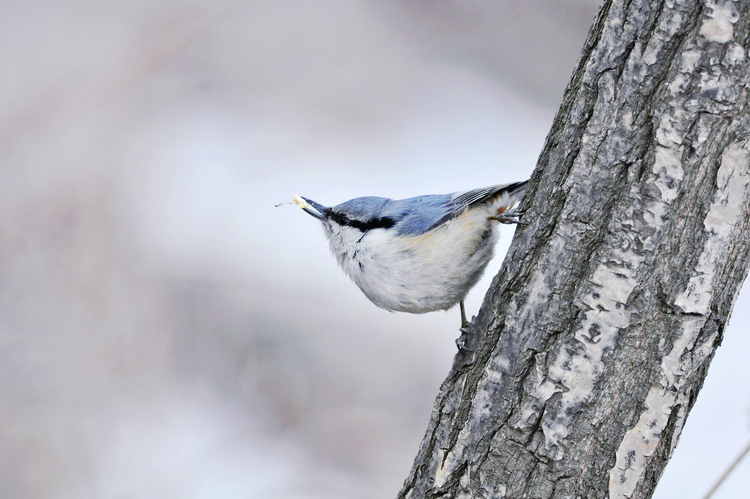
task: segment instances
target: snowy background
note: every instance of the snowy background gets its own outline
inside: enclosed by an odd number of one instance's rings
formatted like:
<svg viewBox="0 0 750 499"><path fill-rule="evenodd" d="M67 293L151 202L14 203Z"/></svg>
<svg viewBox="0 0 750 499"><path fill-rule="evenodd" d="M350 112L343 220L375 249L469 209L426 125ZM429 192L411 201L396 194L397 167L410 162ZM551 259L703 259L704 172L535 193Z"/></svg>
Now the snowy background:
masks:
<svg viewBox="0 0 750 499"><path fill-rule="evenodd" d="M0 474L0 498L350 499L394 497L406 477L428 421L434 397L452 362L459 323L458 310L418 316L388 313L373 306L337 268L317 223L295 206L273 207L298 193L329 206L362 194L399 198L454 191L525 179L530 175L598 4L581 0L417 0L393 2L370 0L185 1L5 1L0 2ZM726 336L655 498L700 497L750 438L750 373L747 366L750 289L741 295ZM749 458L714 497L744 497L750 489ZM493 274L501 267L499 256L466 301L468 314L475 314ZM513 231L506 227L497 253L503 255Z"/></svg>

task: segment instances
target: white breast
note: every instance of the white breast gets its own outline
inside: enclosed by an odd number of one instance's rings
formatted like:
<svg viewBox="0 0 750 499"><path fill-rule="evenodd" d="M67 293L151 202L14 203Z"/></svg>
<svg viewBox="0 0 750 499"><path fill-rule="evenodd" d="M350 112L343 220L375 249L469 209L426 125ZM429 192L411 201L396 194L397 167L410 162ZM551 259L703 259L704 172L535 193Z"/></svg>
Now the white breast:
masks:
<svg viewBox="0 0 750 499"><path fill-rule="evenodd" d="M398 236L386 229L374 229L364 233L351 227L340 227L335 224L327 231L330 247L342 268L373 303L387 310L420 313L447 309L462 301L470 289L476 284L493 255L495 244L498 236L497 223L489 221L488 217L497 211L488 205L485 209L471 209L425 234L418 236Z"/></svg>

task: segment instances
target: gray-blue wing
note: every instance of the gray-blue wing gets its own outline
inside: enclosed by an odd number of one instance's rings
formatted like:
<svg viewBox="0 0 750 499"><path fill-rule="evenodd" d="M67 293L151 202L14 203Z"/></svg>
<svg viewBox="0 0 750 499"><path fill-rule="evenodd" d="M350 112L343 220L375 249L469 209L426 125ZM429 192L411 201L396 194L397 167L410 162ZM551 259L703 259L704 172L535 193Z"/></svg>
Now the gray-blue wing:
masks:
<svg viewBox="0 0 750 499"><path fill-rule="evenodd" d="M400 200L389 200L381 212L380 216L392 218L398 222L394 227L400 235L420 235L441 224L447 217L453 217L452 194L444 195L429 195Z"/></svg>
<svg viewBox="0 0 750 499"><path fill-rule="evenodd" d="M527 181L505 184L471 190L462 192L454 193L452 202L455 206L457 211L456 215L460 214L465 208L482 202L487 200L504 191L512 195L517 195L522 194L526 187Z"/></svg>
<svg viewBox="0 0 750 499"><path fill-rule="evenodd" d="M381 216L389 216L398 221L395 228L400 235L418 235L429 231L456 217L469 207L484 202L505 191L509 192L511 195L522 196L527 181L508 184L504 184L444 195L437 195L421 196L398 201L390 200L384 207Z"/></svg>

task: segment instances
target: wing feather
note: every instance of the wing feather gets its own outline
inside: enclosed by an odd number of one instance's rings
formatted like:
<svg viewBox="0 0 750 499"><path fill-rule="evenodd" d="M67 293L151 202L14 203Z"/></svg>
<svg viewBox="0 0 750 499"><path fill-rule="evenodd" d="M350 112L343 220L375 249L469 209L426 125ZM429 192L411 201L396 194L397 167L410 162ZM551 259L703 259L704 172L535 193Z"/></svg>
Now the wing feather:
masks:
<svg viewBox="0 0 750 499"><path fill-rule="evenodd" d="M417 235L425 233L441 225L463 213L467 208L486 201L490 201L497 195L505 192L516 197L522 196L527 181L509 184L505 184L459 192L453 194L424 196L397 201L388 200L379 216L387 216L399 221L395 227L400 235Z"/></svg>
<svg viewBox="0 0 750 499"><path fill-rule="evenodd" d="M502 192L506 191L512 195L524 190L528 181L498 185L461 192L456 193L452 195L452 203L456 211L456 215L460 214L464 209L487 200Z"/></svg>
<svg viewBox="0 0 750 499"><path fill-rule="evenodd" d="M528 182L527 181L508 184L504 184L455 193L451 197L450 212L445 214L438 222L433 225L430 229L434 228L456 217L465 211L469 207L491 200L498 195L503 193L507 193L512 196L521 198Z"/></svg>

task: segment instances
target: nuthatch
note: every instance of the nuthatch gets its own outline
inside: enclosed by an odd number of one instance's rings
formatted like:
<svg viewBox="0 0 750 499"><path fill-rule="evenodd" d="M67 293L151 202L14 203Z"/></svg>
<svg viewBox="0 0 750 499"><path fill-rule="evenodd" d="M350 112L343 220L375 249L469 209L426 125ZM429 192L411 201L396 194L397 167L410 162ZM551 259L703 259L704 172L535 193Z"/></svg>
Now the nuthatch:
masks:
<svg viewBox="0 0 750 499"><path fill-rule="evenodd" d="M359 197L329 208L297 195L292 196L295 203L322 223L333 254L344 271L374 304L387 310L420 313L449 309L460 302L462 326L466 325L463 301L469 290L477 283L493 255L495 244L499 236L497 223L518 223L522 213L517 210L527 186L526 181L443 195L428 195L399 200L377 197Z"/></svg>

